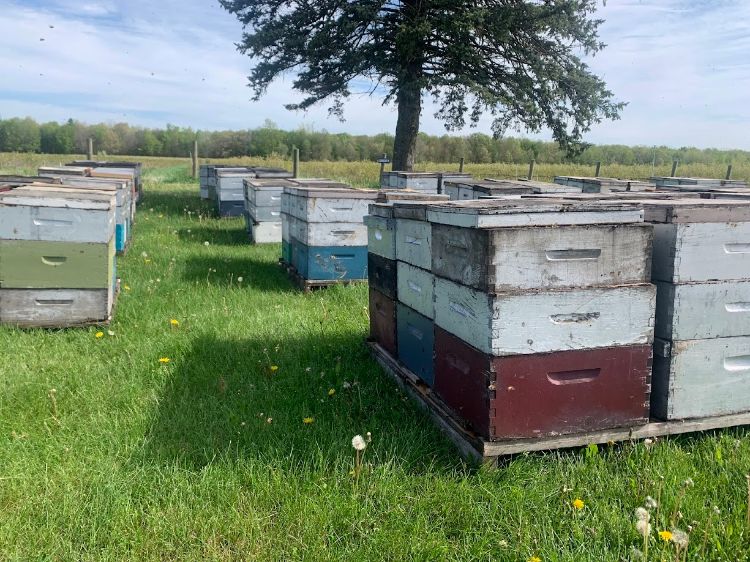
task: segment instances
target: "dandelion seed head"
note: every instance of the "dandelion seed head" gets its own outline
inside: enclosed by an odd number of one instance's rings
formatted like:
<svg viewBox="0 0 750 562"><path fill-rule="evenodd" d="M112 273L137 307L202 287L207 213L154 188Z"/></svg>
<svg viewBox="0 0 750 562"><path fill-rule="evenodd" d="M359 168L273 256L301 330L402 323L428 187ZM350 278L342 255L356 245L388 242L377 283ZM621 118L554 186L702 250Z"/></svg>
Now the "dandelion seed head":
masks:
<svg viewBox="0 0 750 562"><path fill-rule="evenodd" d="M721 515L721 510L717 507L719 506L713 506L713 511L715 515Z"/></svg>
<svg viewBox="0 0 750 562"><path fill-rule="evenodd" d="M141 253L142 258L148 258L148 253L144 251L144 252Z"/></svg>
<svg viewBox="0 0 750 562"><path fill-rule="evenodd" d="M636 508L635 513L636 520L641 521L647 521L647 523L650 519L650 515L648 511L643 507L640 507Z"/></svg>
<svg viewBox="0 0 750 562"><path fill-rule="evenodd" d="M355 435L352 440L352 446L355 450L359 451L363 451L367 448L367 443L361 435Z"/></svg>
<svg viewBox="0 0 750 562"><path fill-rule="evenodd" d="M648 537L651 533L651 527L650 523L646 520L638 520L636 523L636 529L639 534L644 537Z"/></svg>
<svg viewBox="0 0 750 562"><path fill-rule="evenodd" d="M209 241L205 241L204 243L204 247L205 245L206 247L210 246L210 242Z"/></svg>
<svg viewBox="0 0 750 562"><path fill-rule="evenodd" d="M688 533L678 529L673 529L671 538L672 542L676 545L681 549L687 548L689 541L689 537Z"/></svg>
<svg viewBox="0 0 750 562"><path fill-rule="evenodd" d="M687 478L683 483L684 486L686 487L690 487L694 486L694 481L691 479L693 478Z"/></svg>
<svg viewBox="0 0 750 562"><path fill-rule="evenodd" d="M268 424L271 424L273 422L273 418L272 417L268 417L266 420L267 425Z"/></svg>
<svg viewBox="0 0 750 562"><path fill-rule="evenodd" d="M111 337L115 336L115 332L111 330L107 330L109 331L107 332L110 337Z"/></svg>
<svg viewBox="0 0 750 562"><path fill-rule="evenodd" d="M650 448L654 444L654 440L650 438L646 438L643 443L646 448Z"/></svg>
<svg viewBox="0 0 750 562"><path fill-rule="evenodd" d="M499 546L503 548L507 548L509 545L508 541L503 539L498 542Z"/></svg>
<svg viewBox="0 0 750 562"><path fill-rule="evenodd" d="M645 507L650 510L655 510L658 506L658 505L655 499L650 496L647 496L645 500Z"/></svg>
<svg viewBox="0 0 750 562"><path fill-rule="evenodd" d="M238 283L242 283L244 281L243 277L239 276L241 277L237 277L237 281Z"/></svg>
<svg viewBox="0 0 750 562"><path fill-rule="evenodd" d="M640 560L644 559L644 555L642 551L634 546L631 546L630 555L631 559L634 560Z"/></svg>

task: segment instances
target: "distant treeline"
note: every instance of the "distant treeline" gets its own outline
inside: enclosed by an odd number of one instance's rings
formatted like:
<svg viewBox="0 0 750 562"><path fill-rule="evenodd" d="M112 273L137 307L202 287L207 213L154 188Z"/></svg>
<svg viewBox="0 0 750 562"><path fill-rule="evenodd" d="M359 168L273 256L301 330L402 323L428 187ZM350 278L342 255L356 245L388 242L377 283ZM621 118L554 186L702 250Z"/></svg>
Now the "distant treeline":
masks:
<svg viewBox="0 0 750 562"><path fill-rule="evenodd" d="M289 156L294 145L300 149L300 158L305 161L372 161L392 152L393 136L389 134L365 135L336 134L305 129L286 131L279 129L269 120L258 129L230 131L200 131L168 125L163 129L150 129L132 126L125 123L88 125L77 121L39 123L29 117L0 120L0 152L31 152L51 154L85 153L88 138L93 138L96 153L100 155L130 155L186 157L192 149L194 140L198 139L200 158ZM663 166L677 159L682 164L750 164L750 151L615 145L592 145L578 157L568 158L555 143L518 138L495 139L485 134L477 133L466 137L420 135L418 146L418 162L456 162L463 156L468 163L528 163L532 158L540 163L619 164L628 165L639 164Z"/></svg>

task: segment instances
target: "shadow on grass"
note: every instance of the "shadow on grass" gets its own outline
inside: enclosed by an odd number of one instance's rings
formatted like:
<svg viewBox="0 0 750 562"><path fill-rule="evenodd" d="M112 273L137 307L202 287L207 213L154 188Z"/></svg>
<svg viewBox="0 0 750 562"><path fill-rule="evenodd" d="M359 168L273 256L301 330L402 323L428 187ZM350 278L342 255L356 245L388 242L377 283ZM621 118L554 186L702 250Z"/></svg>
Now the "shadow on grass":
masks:
<svg viewBox="0 0 750 562"><path fill-rule="evenodd" d="M185 228L178 231L178 236L181 241L198 243L203 244L206 240L211 244L230 246L250 246L247 232L244 226L235 225L234 223L226 223L226 225L220 226L194 226L189 229Z"/></svg>
<svg viewBox="0 0 750 562"><path fill-rule="evenodd" d="M410 403L370 357L359 333L348 336L318 334L306 338L271 341L264 338L226 341L207 335L200 337L187 354L174 360L167 368L172 370L159 402L159 411L147 435L143 462L172 463L198 470L217 458L256 459L269 466L327 468L352 461L351 439L356 433L373 433L372 462L386 462L391 459L407 463L411 470L423 470L429 466L452 470L461 465L458 454L420 410Z"/></svg>
<svg viewBox="0 0 750 562"><path fill-rule="evenodd" d="M239 286L238 278L242 277L241 286L269 292L287 292L292 291L293 287L286 274L277 263L253 258L233 258L211 257L191 257L184 264L184 280L195 282L205 281L217 286Z"/></svg>
<svg viewBox="0 0 750 562"><path fill-rule="evenodd" d="M146 191L143 203L138 206L138 214L147 214L151 212L168 215L185 217L189 211L194 216L202 215L207 218L214 218L216 211L212 202L200 199L198 187L193 190L185 189L180 183L181 187L148 191L148 183L144 187Z"/></svg>

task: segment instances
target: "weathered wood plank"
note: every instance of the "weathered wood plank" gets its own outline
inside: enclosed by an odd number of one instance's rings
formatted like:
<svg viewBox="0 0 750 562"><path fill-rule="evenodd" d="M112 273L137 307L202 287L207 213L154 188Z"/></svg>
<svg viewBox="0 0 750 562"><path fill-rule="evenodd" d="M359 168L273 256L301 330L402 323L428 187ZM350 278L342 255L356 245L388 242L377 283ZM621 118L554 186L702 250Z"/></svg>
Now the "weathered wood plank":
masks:
<svg viewBox="0 0 750 562"><path fill-rule="evenodd" d="M434 291L435 277L430 271L419 268L404 262L399 261L397 264L397 272L398 300L429 319L435 319Z"/></svg>
<svg viewBox="0 0 750 562"><path fill-rule="evenodd" d="M368 230L368 236L367 243L369 252L376 254L388 259L396 260L396 224L394 219L385 218L377 216L369 215L363 218Z"/></svg>
<svg viewBox="0 0 750 562"><path fill-rule="evenodd" d="M82 290L70 289L0 289L0 323L21 327L62 327L110 321L113 304L113 289Z"/></svg>
<svg viewBox="0 0 750 562"><path fill-rule="evenodd" d="M431 243L432 241L431 224L425 221L418 221L406 219L396 219L396 258L401 261L414 265L423 269L430 270L432 267L432 256Z"/></svg>

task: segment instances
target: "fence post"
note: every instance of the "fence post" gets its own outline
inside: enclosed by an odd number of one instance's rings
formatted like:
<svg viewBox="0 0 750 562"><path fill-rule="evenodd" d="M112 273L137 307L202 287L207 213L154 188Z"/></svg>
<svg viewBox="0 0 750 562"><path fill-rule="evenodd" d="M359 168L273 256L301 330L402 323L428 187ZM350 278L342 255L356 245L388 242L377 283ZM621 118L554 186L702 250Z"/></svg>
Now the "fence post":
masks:
<svg viewBox="0 0 750 562"><path fill-rule="evenodd" d="M535 160L532 159L529 166L528 179L528 180L532 180L533 178L534 171L535 165Z"/></svg>
<svg viewBox="0 0 750 562"><path fill-rule="evenodd" d="M87 158L89 161L93 161L94 150L93 147L93 138L89 137L88 139L87 146Z"/></svg>
<svg viewBox="0 0 750 562"><path fill-rule="evenodd" d="M191 154L192 162L192 178L196 178L198 174L198 142L199 141L195 140L193 146L193 150Z"/></svg>
<svg viewBox="0 0 750 562"><path fill-rule="evenodd" d="M601 165L601 161L597 161L596 164L595 173L594 177L600 177Z"/></svg>
<svg viewBox="0 0 750 562"><path fill-rule="evenodd" d="M730 180L732 175L733 168L733 164L729 164L727 169L726 178L724 179L729 180Z"/></svg>
<svg viewBox="0 0 750 562"><path fill-rule="evenodd" d="M672 169L670 177L675 177L679 163L678 159L673 161Z"/></svg>
<svg viewBox="0 0 750 562"><path fill-rule="evenodd" d="M293 178L299 178L299 163L300 153L298 148L295 145L293 148Z"/></svg>
<svg viewBox="0 0 750 562"><path fill-rule="evenodd" d="M460 158L459 169L459 173L463 173L464 171L465 158L463 157Z"/></svg>

